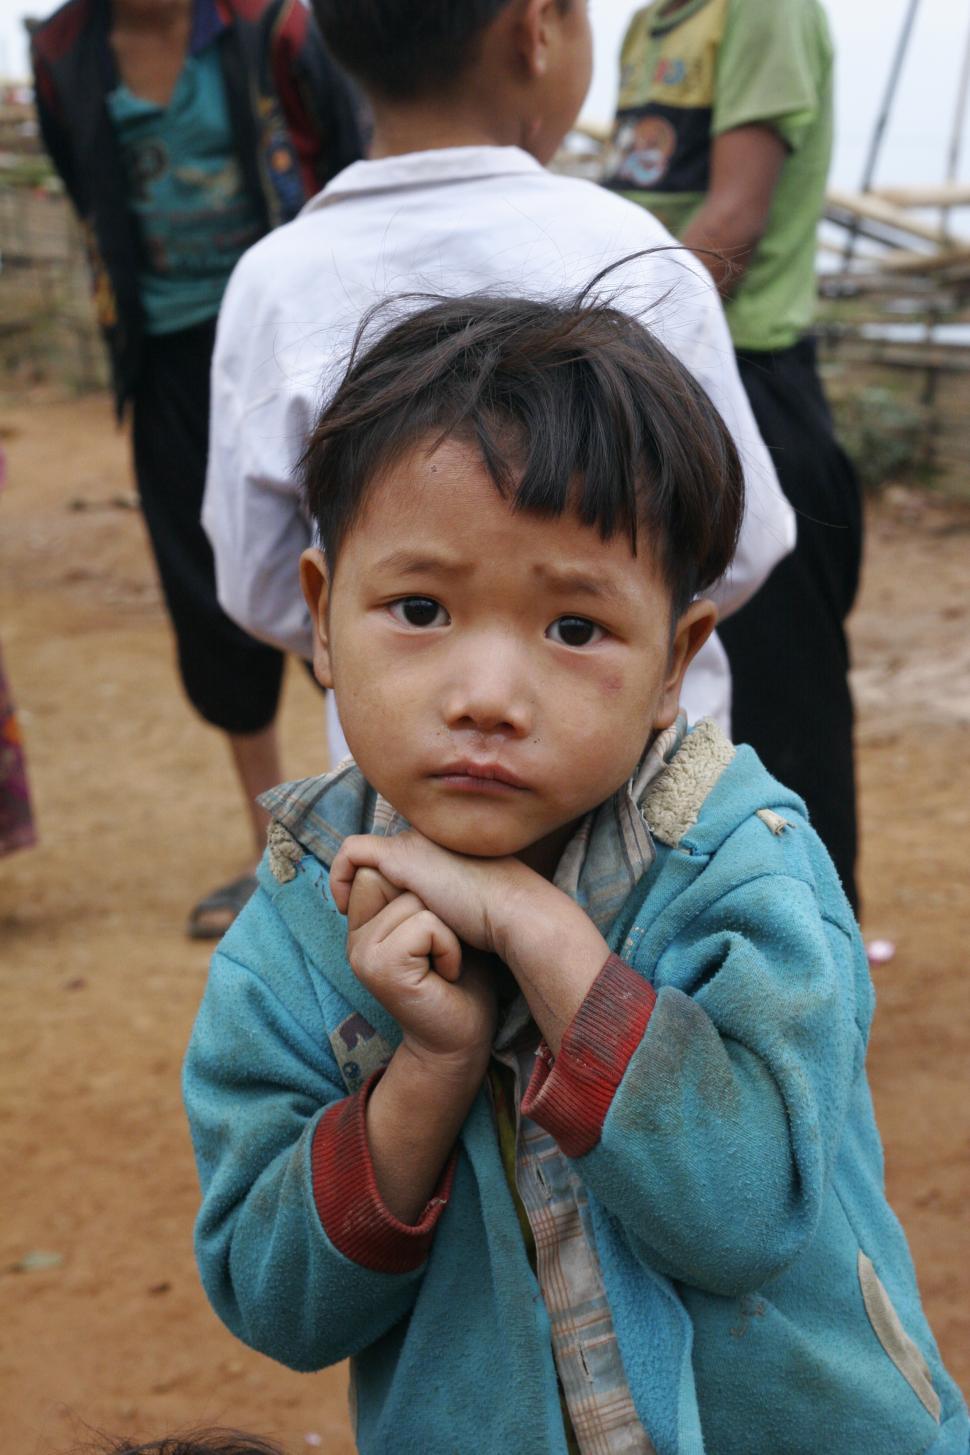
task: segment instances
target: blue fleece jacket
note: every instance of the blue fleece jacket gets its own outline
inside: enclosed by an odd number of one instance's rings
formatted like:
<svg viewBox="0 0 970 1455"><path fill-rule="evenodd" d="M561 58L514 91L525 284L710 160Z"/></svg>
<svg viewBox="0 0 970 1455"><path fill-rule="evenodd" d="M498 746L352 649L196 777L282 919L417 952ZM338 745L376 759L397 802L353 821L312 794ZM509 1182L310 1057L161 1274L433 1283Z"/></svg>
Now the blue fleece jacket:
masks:
<svg viewBox="0 0 970 1455"><path fill-rule="evenodd" d="M655 1008L610 1107L597 1145L575 1162L588 1191L597 1248L630 1392L658 1455L963 1455L970 1445L968 1414L925 1321L905 1237L884 1196L882 1154L863 1065L874 999L863 946L832 867L796 796L776 784L749 749L713 745L709 725L692 733L641 804L658 852L613 922L609 945L658 992ZM343 835L371 828L374 794L344 777L311 793L260 871L260 888L215 954L185 1066L185 1093L203 1190L196 1249L204 1285L218 1314L240 1339L296 1370L315 1370L349 1356L353 1361L357 1441L363 1455L566 1455L547 1317L504 1175L487 1094L482 1090L463 1127L452 1193L423 1266L405 1274L378 1273L349 1261L327 1238L314 1202L309 1151L318 1120L360 1072L335 1055L338 1028L353 1015L364 1017L390 1053L401 1031L353 976L345 957L346 926L329 893L327 867Z"/></svg>

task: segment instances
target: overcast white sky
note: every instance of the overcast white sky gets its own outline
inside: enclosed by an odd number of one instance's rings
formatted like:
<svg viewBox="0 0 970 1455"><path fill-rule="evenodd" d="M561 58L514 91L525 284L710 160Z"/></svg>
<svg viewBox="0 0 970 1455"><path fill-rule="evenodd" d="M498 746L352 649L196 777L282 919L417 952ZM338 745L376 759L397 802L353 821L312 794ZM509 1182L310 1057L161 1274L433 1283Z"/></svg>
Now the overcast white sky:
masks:
<svg viewBox="0 0 970 1455"><path fill-rule="evenodd" d="M954 106L960 60L970 20L970 0L922 0L877 181L899 184L936 181L942 177ZM832 181L849 186L858 185L865 149L908 0L826 0L839 54L837 142ZM609 120L615 93L616 57L625 22L637 0L590 0L597 46L596 72L584 115L595 121ZM40 0L0 0L0 75L20 76L27 70L20 18L26 13L43 14L55 7ZM967 127L961 178L970 177L970 131Z"/></svg>

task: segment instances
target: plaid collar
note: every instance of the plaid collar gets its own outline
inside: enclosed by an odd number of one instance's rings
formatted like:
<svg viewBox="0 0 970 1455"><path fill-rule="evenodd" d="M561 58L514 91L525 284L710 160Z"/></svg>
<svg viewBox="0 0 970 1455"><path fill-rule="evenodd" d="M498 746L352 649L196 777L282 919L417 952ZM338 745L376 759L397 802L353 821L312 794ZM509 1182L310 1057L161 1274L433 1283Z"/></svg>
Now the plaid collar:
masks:
<svg viewBox="0 0 970 1455"><path fill-rule="evenodd" d="M553 882L583 908L604 936L630 893L656 858L654 844L642 807L647 791L674 758L686 736L686 716L681 712L674 725L659 734L649 746L635 773L611 798L585 816L565 848ZM310 853L325 865L330 865L344 838L352 833L395 834L409 827L407 821L372 789L349 757L330 774L281 785L260 797L260 804Z"/></svg>
<svg viewBox="0 0 970 1455"><path fill-rule="evenodd" d="M634 887L654 862L656 851L642 805L648 789L666 768L683 743L687 729L686 714L680 713L674 724L653 739L633 776L607 801L585 816L567 845L554 876L554 884L576 901L588 914L604 936Z"/></svg>

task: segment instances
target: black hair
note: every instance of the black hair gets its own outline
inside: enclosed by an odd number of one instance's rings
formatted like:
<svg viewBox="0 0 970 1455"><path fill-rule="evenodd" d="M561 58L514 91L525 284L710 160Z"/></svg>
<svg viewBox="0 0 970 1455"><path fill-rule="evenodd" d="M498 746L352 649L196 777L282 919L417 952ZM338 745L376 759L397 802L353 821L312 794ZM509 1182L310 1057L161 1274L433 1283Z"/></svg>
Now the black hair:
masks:
<svg viewBox="0 0 970 1455"><path fill-rule="evenodd" d="M336 60L362 85L376 95L395 100L410 99L455 83L475 57L480 36L511 0L312 0L313 11L326 43Z"/></svg>
<svg viewBox="0 0 970 1455"><path fill-rule="evenodd" d="M453 435L475 444L497 490L517 509L553 516L572 510L606 540L622 530L635 554L641 529L666 580L676 617L696 593L713 584L731 564L743 509L743 473L732 438L711 401L689 373L638 320L589 294L597 279L576 300L561 302L481 296L435 300L393 325L368 347L365 340L380 311L372 310L361 325L345 377L312 432L300 465L305 505L315 521L331 571L381 472L403 451L425 439L434 444Z"/></svg>

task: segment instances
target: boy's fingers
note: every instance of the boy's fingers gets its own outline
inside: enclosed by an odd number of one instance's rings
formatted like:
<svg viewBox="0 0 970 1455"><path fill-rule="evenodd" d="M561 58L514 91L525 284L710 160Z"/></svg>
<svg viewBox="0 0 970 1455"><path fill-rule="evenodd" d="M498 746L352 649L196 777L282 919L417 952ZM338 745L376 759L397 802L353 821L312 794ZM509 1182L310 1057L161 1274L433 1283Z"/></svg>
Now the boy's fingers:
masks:
<svg viewBox="0 0 970 1455"><path fill-rule="evenodd" d="M438 975L447 981L454 983L460 979L462 971L462 949L460 941L451 929L429 911L425 911L435 921L430 956L433 967Z"/></svg>
<svg viewBox="0 0 970 1455"><path fill-rule="evenodd" d="M350 887L349 898L346 911L349 931L355 931L378 915L388 905L403 893L388 881L378 870L365 867L357 870Z"/></svg>
<svg viewBox="0 0 970 1455"><path fill-rule="evenodd" d="M401 893L357 931L352 931L349 952L351 966L360 979L384 974L407 965L415 959L428 959L442 979L457 981L461 972L461 944L453 931L428 910L412 893Z"/></svg>
<svg viewBox="0 0 970 1455"><path fill-rule="evenodd" d="M412 894L403 891L371 917L356 928L349 931L348 942L354 954L368 953L381 944L404 922L425 910L423 903Z"/></svg>
<svg viewBox="0 0 970 1455"><path fill-rule="evenodd" d="M400 965L408 959L427 959L441 978L452 983L460 979L462 954L460 942L454 932L428 910L421 908L392 931L380 945L380 952L390 965Z"/></svg>
<svg viewBox="0 0 970 1455"><path fill-rule="evenodd" d="M416 888L420 894L422 883L427 883L441 855L448 857L446 852L433 845L412 829L390 837L375 835L353 835L345 839L333 862L330 872L330 884L338 909L346 913L354 877L364 868L376 869L390 882L401 888Z"/></svg>
<svg viewBox="0 0 970 1455"><path fill-rule="evenodd" d="M330 885L338 909L343 913L347 914L353 885L356 877L365 867L375 869L378 858L386 848L386 840L373 835L353 835L345 839L333 861L330 872Z"/></svg>

